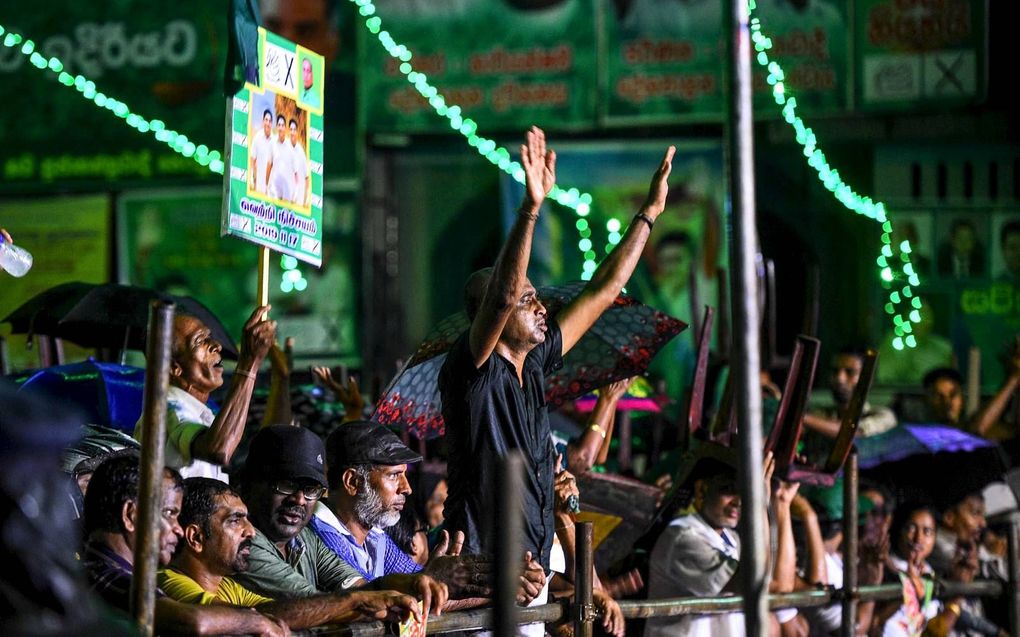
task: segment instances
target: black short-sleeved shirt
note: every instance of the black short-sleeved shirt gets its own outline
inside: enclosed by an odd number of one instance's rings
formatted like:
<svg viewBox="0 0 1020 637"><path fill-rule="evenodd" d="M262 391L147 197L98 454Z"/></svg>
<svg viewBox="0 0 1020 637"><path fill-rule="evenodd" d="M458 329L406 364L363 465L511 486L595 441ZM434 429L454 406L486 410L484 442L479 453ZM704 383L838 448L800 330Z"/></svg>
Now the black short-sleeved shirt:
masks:
<svg viewBox="0 0 1020 637"><path fill-rule="evenodd" d="M562 336L558 324L549 319L545 340L526 355L523 371L523 387L519 384L513 364L495 352L476 370L470 350L469 334L465 333L454 343L440 372L439 379L449 452L448 473L449 489L444 511L447 528L466 532L465 553L491 552L494 547L499 462L513 449L520 450L525 459L526 473L522 497L524 512L524 546L547 571L554 534L553 501L553 478L555 453L551 438L545 395L545 375L562 367Z"/></svg>

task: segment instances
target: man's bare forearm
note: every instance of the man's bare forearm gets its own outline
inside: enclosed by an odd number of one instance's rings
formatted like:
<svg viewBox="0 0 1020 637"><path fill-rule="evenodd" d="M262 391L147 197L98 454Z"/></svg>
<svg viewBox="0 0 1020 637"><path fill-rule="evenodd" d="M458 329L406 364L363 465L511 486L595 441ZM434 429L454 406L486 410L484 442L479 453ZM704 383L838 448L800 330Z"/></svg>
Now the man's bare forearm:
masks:
<svg viewBox="0 0 1020 637"><path fill-rule="evenodd" d="M1020 376L1014 374L1009 376L990 401L980 408L971 421L971 428L976 434L984 436L998 422L1020 384Z"/></svg>
<svg viewBox="0 0 1020 637"><path fill-rule="evenodd" d="M524 290L537 212L537 205L534 214L522 207L498 256L486 288L481 305L471 327L470 336L470 349L476 366L480 366L488 357L496 345L511 311Z"/></svg>
<svg viewBox="0 0 1020 637"><path fill-rule="evenodd" d="M328 594L299 599L272 602L258 606L259 610L285 621L291 629L303 629L330 623L350 623L363 618L362 614L358 609L358 604L355 594L346 595Z"/></svg>
<svg viewBox="0 0 1020 637"><path fill-rule="evenodd" d="M805 414L803 418L803 424L813 431L830 438L835 438L838 436L841 426L839 421L829 419L813 414Z"/></svg>
<svg viewBox="0 0 1020 637"><path fill-rule="evenodd" d="M229 392L221 410L210 427L195 438L192 448L192 457L223 466L229 463L243 435L255 381L254 376L258 368L252 361L240 361L236 369L252 374L249 376L235 372Z"/></svg>
<svg viewBox="0 0 1020 637"><path fill-rule="evenodd" d="M796 552L793 535L791 514L788 506L777 505L776 510L778 541L775 568L773 572L772 582L776 593L788 593L794 590L796 575Z"/></svg>

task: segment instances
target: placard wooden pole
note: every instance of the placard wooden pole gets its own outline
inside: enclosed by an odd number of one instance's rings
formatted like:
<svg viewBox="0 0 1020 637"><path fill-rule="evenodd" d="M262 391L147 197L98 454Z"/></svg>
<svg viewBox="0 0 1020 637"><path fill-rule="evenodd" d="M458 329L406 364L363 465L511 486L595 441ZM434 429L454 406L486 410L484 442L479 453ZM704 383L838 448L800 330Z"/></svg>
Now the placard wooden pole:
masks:
<svg viewBox="0 0 1020 637"><path fill-rule="evenodd" d="M257 306L263 306L269 304L269 289L270 275L269 271L271 251L265 246L259 246L258 269L258 279L257 302Z"/></svg>

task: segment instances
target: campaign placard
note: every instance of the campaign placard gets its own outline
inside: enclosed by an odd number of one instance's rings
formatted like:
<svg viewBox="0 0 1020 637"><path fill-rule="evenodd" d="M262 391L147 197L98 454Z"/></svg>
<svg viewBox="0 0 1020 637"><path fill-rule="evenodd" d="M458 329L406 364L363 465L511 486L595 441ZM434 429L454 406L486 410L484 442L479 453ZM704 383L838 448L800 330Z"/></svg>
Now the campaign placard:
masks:
<svg viewBox="0 0 1020 637"><path fill-rule="evenodd" d="M224 203L221 222L221 235L232 235L289 255L316 266L322 263L323 150L323 107L324 62L323 57L260 27L258 31L259 64L256 73L232 99L229 107L230 135L226 162Z"/></svg>

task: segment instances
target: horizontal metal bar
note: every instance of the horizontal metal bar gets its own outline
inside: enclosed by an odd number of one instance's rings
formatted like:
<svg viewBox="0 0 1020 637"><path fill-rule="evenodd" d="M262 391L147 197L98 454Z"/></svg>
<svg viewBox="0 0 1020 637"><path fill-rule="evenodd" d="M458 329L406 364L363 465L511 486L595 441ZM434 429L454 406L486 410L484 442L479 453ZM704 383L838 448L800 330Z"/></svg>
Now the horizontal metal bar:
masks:
<svg viewBox="0 0 1020 637"><path fill-rule="evenodd" d="M642 618L735 612L742 609L742 598L738 596L709 598L674 598L640 601L620 601L619 604L625 618ZM429 616L427 627L427 634L438 634L457 631L490 628L492 623L492 608L482 608L444 614L438 617ZM834 589L821 589L769 596L770 609L795 607L800 608L824 606L841 600L844 592ZM992 580L979 580L971 583L941 582L935 593L935 597L994 597L1004 594L1004 583ZM379 621L338 626L325 626L302 631L294 631L294 635L350 637L384 637L386 633L385 625ZM548 604L519 610L521 624L537 622L556 622L565 617L566 610L564 604ZM896 599L902 595L902 589L897 583L871 586L860 586L857 597L859 601L879 601Z"/></svg>
<svg viewBox="0 0 1020 637"><path fill-rule="evenodd" d="M426 629L428 634L438 634L465 630L490 629L492 625L492 608L481 608L443 614L439 617L429 616ZM381 622L367 622L340 626L326 626L292 632L296 636L309 635L336 637L383 637L387 634L385 625ZM566 616L565 604L555 603L519 609L520 624L540 622L558 622Z"/></svg>
<svg viewBox="0 0 1020 637"><path fill-rule="evenodd" d="M625 618L641 618L734 612L742 610L742 599L738 596L709 598L670 598L642 601L620 601L619 604ZM821 606L840 601L844 595L841 590L822 589L813 591L805 591L769 596L770 609L796 607L801 608ZM942 582L936 592L936 597L994 597L1002 594L1004 589L1003 582L982 580L970 583ZM902 588L897 584L884 584L873 586L860 586L857 598L861 601L886 600L896 599L902 595Z"/></svg>

